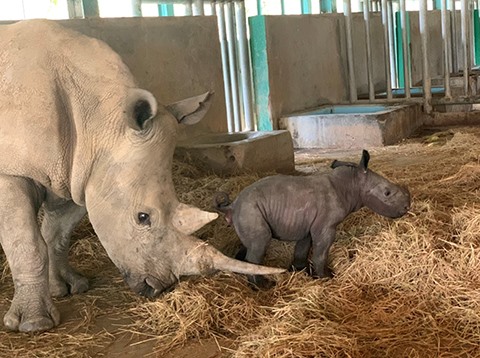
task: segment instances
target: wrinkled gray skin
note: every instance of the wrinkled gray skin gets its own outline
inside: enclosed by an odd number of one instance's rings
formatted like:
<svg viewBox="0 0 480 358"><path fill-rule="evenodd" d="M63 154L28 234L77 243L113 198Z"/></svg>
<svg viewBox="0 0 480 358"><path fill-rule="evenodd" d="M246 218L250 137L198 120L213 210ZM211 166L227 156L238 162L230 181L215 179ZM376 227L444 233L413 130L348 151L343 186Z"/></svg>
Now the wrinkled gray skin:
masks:
<svg viewBox="0 0 480 358"><path fill-rule="evenodd" d="M126 281L135 292L147 296L155 296L177 282L179 276L205 274L224 269L247 274L269 274L283 271L253 265L228 258L190 234L218 216L178 202L172 182L171 169L178 123L187 124L198 122L207 110L212 96L208 93L164 107L147 91L137 88L132 76L117 54L102 42L63 28L54 22L35 20L0 27L0 200L0 241L12 272L15 291L10 308L3 318L7 329L27 332L44 331L60 323L60 316L50 297L83 292L88 289L88 280L72 269L68 262L70 233L86 213L109 256L122 273ZM42 206L44 210L44 218L40 228L37 223L37 213Z"/></svg>
<svg viewBox="0 0 480 358"><path fill-rule="evenodd" d="M278 175L264 178L244 189L231 205L226 194L220 192L215 199L215 206L218 211L224 213L228 223L233 225L244 247L237 256L237 260L243 258L252 263L262 263L271 238L288 241L296 241L293 264L293 268L297 270L308 268L308 255L312 247L313 274L322 277L331 277L332 273L327 265L327 255L335 237L336 227L350 214L365 206L381 215L392 218L400 218L410 209L410 195L407 189L394 184L378 174L368 169L369 153L364 151L359 166L353 163L334 161L332 165L333 171L329 174L306 176L307 177ZM248 278L258 286L269 287L272 283L261 276L252 276Z"/></svg>

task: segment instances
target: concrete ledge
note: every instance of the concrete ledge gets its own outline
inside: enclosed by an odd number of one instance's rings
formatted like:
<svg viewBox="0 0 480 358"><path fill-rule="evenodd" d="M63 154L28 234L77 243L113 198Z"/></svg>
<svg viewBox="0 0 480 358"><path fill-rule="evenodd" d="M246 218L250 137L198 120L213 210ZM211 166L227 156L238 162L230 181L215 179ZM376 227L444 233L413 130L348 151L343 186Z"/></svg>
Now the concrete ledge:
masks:
<svg viewBox="0 0 480 358"><path fill-rule="evenodd" d="M393 144L407 137L422 125L422 117L420 105L416 104L386 106L372 105L354 105L328 106L322 108L331 108L331 113L326 113L325 109L320 108L316 110L294 114L281 118L279 123L282 129L287 129L292 135L295 148L349 149L376 147ZM342 110L335 109L342 106Z"/></svg>
<svg viewBox="0 0 480 358"><path fill-rule="evenodd" d="M203 171L223 175L230 175L248 172L268 172L289 173L294 171L294 156L292 139L289 132L284 130L276 131L229 133L213 133L200 136L178 143L175 152L176 158L191 163Z"/></svg>

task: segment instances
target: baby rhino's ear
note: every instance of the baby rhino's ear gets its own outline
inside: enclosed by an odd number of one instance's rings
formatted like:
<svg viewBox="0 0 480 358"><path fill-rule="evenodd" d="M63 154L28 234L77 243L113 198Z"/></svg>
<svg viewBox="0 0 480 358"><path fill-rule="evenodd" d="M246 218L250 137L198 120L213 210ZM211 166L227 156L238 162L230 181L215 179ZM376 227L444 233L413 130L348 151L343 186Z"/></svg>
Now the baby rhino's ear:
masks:
<svg viewBox="0 0 480 358"><path fill-rule="evenodd" d="M202 119L208 110L211 104L214 92L207 92L201 95L182 100L166 106L167 110L169 110L176 118L179 123L189 125L197 123Z"/></svg>
<svg viewBox="0 0 480 358"><path fill-rule="evenodd" d="M370 156L367 150L363 150L362 152L362 156L361 160L359 164L359 168L365 172L367 172Z"/></svg>

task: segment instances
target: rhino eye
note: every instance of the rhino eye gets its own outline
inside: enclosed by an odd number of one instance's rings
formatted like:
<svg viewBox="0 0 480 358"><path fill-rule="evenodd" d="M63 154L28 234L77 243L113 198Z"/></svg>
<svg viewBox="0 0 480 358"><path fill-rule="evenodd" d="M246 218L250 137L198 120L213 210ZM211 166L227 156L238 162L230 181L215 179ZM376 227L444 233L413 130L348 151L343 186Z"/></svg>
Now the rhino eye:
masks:
<svg viewBox="0 0 480 358"><path fill-rule="evenodd" d="M149 214L143 212L139 212L141 213L138 213L138 220L139 224L146 225L150 226L151 224L150 218Z"/></svg>
<svg viewBox="0 0 480 358"><path fill-rule="evenodd" d="M391 193L390 190L387 189L384 194L386 197L390 196Z"/></svg>

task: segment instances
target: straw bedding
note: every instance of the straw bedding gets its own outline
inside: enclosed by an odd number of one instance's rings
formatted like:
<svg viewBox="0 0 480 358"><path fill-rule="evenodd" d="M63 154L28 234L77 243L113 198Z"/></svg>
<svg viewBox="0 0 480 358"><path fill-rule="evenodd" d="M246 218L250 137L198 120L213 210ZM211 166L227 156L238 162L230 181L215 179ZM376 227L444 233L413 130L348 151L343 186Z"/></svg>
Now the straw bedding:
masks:
<svg viewBox="0 0 480 358"><path fill-rule="evenodd" d="M112 356L116 344L123 340L123 345L137 347L148 345L151 356L163 357L170 350L198 342L218 342L222 352L209 356L242 357L478 357L480 353L480 167L479 159L480 129L461 127L427 137L408 140L401 145L371 150L371 168L391 179L408 186L413 196L412 211L401 219L390 220L363 209L347 218L337 230L337 239L330 252L330 265L336 274L333 280L313 280L303 273L285 273L276 277L277 285L269 291L253 291L241 275L221 273L209 278L190 278L182 280L175 289L154 300L143 299L130 292L101 247L87 221L76 231L71 257L77 269L90 278L92 289L85 294L56 300L63 317L61 326L50 332L31 336L0 331L0 357L65 357ZM203 174L188 164L176 162L174 166L175 182L180 200L207 209L211 207L212 195L218 190L228 191L234 197L241 189L259 179L259 175L244 175L227 178ZM198 235L229 255L233 255L240 244L234 232L220 219L199 230ZM330 160L322 154L307 152L296 156L298 175L327 171ZM292 245L273 241L267 257L267 264L288 267L292 253ZM3 268L0 272L0 306L2 315L6 311L13 292L9 271L2 253L0 258ZM338 159L358 161L359 152L339 153Z"/></svg>

